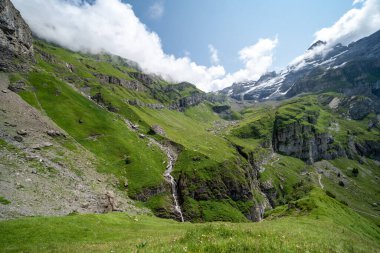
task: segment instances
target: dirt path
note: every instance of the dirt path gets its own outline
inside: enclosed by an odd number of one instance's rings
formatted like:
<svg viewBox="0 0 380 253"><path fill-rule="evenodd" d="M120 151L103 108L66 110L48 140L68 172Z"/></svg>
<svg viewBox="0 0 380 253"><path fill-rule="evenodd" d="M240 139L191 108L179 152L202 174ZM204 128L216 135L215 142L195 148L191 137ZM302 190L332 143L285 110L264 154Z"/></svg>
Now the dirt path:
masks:
<svg viewBox="0 0 380 253"><path fill-rule="evenodd" d="M273 161L271 162L271 166L274 166L272 165L280 160L280 157L278 157ZM275 154L271 155L274 157L275 157Z"/></svg>
<svg viewBox="0 0 380 253"><path fill-rule="evenodd" d="M324 189L324 185L322 184L321 179L322 178L321 174L318 174L318 181L321 188L322 189Z"/></svg>

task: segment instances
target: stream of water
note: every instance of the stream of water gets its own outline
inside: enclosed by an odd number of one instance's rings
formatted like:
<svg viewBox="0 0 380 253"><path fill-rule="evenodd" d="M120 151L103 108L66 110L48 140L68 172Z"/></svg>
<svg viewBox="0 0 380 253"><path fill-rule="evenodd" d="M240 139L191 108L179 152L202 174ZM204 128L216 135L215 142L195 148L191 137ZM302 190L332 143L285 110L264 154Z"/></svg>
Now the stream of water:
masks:
<svg viewBox="0 0 380 253"><path fill-rule="evenodd" d="M169 162L166 168L166 170L164 174L165 179L171 184L172 191L172 195L174 200L175 207L175 211L179 214L182 222L184 222L184 220L181 208L178 201L178 197L176 183L172 175L171 174L173 170L173 162L174 158L171 156L170 152L166 152L169 160Z"/></svg>
<svg viewBox="0 0 380 253"><path fill-rule="evenodd" d="M184 222L183 214L181 208L179 204L176 183L172 175L174 162L176 161L176 155L173 150L172 150L168 147L166 147L161 144L155 140L151 138L149 138L151 143L152 143L160 148L167 156L168 160L168 164L164 173L164 177L167 182L171 184L172 195L174 200L174 207L175 211L179 214L181 221Z"/></svg>
<svg viewBox="0 0 380 253"><path fill-rule="evenodd" d="M176 183L172 175L174 162L176 161L176 154L174 150L170 149L170 147L166 147L161 144L154 139L149 137L145 137L149 139L150 143L151 143L159 147L166 155L168 159L168 164L164 173L164 177L167 182L171 184L172 195L174 200L174 207L175 211L179 214L181 221L182 222L184 222L183 214L181 208L179 204ZM125 122L132 131L138 132L138 127L133 124L133 123L126 119L125 118Z"/></svg>

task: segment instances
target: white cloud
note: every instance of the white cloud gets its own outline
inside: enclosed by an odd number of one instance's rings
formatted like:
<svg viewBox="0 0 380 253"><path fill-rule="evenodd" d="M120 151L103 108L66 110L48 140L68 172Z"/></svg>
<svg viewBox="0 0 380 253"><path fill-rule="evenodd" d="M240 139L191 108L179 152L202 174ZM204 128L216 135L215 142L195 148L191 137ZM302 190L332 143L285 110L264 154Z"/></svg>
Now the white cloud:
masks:
<svg viewBox="0 0 380 253"><path fill-rule="evenodd" d="M289 65L290 65L291 69L296 70L297 70L305 66L306 65L306 61L309 60L313 59L315 56L320 55L324 55L329 52L330 47L329 46L325 44L321 44L321 45L313 47L311 50L308 50L303 54L297 57L291 61Z"/></svg>
<svg viewBox="0 0 380 253"><path fill-rule="evenodd" d="M194 83L199 88L205 91L220 89L230 85L234 82L257 78L267 70L272 62L272 51L277 44L277 40L262 39L256 44L240 51L239 55L245 64L245 68L232 74L227 74L223 66L216 64L210 67L198 65L187 56L178 58L164 53L159 36L155 33L148 30L144 24L136 17L130 5L123 3L119 0L98 0L91 4L74 4L64 0L11 0L20 11L34 32L40 37L75 51L87 51L94 53L105 51L138 62L144 71L161 75L165 79L178 82L187 81ZM81 0L72 0L74 3Z"/></svg>
<svg viewBox="0 0 380 253"><path fill-rule="evenodd" d="M335 22L332 26L321 29L314 34L315 40L316 41L320 40L326 42L326 45L321 45L307 51L302 55L294 59L290 64L293 68L301 68L306 63L305 61L312 58L316 55L326 54L331 48L333 46L339 43L346 45L352 42L356 41L377 31L380 29L380 0L354 0L352 5L356 5L362 2L361 8L353 8L347 12Z"/></svg>
<svg viewBox="0 0 380 253"><path fill-rule="evenodd" d="M261 75L265 74L271 66L273 61L273 51L279 42L277 37L274 39L260 39L256 44L246 47L239 51L239 57L245 64L244 68L237 71L231 74L229 73L222 78L213 81L212 86L212 90L218 90L231 85L236 82L239 82L251 80L255 80L259 79Z"/></svg>
<svg viewBox="0 0 380 253"><path fill-rule="evenodd" d="M210 62L211 60L212 65L218 65L220 61L218 54L218 50L211 44L209 44L210 57Z"/></svg>
<svg viewBox="0 0 380 253"><path fill-rule="evenodd" d="M153 19L159 19L163 16L164 12L164 2L162 1L158 1L160 2L156 2L150 6L148 12L149 12L149 16Z"/></svg>
<svg viewBox="0 0 380 253"><path fill-rule="evenodd" d="M245 70L247 73L245 78L250 80L254 80L260 77L264 73L266 72L268 68L272 65L273 59L273 51L279 42L277 37L274 39L261 39L255 44L251 46L243 48L239 53L240 59L245 62Z"/></svg>
<svg viewBox="0 0 380 253"><path fill-rule="evenodd" d="M354 3L355 4L363 2L362 8L354 8L345 13L337 22L330 27L324 28L316 32L315 35L316 40L320 40L325 41L330 44L334 44L338 43L347 44L369 35L379 30L380 26L380 0L355 0Z"/></svg>

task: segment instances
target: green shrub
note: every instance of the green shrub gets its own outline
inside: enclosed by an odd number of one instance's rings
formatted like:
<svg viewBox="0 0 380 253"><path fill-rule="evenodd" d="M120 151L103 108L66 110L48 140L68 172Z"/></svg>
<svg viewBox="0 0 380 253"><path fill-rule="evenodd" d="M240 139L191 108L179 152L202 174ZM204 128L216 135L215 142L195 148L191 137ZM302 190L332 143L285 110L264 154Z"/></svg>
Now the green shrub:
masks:
<svg viewBox="0 0 380 253"><path fill-rule="evenodd" d="M1 196L0 197L0 203L4 205L7 205L11 203L11 201L10 201L5 198Z"/></svg>
<svg viewBox="0 0 380 253"><path fill-rule="evenodd" d="M359 173L359 172L358 168L353 168L352 171L352 176L357 177Z"/></svg>

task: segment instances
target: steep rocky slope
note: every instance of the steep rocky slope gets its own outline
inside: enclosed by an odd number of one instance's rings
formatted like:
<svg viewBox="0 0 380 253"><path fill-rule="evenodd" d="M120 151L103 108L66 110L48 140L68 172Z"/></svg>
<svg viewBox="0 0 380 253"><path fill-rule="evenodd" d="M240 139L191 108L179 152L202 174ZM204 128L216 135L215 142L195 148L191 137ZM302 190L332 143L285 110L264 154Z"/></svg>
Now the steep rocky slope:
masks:
<svg viewBox="0 0 380 253"><path fill-rule="evenodd" d="M29 105L13 92L7 89L9 83L7 75L0 73L0 121L0 143L1 157L0 168L1 176L0 193L3 198L10 202L6 205L0 205L0 219L13 218L21 216L48 215L64 215L77 212L86 213L100 213L115 210L134 212L138 211L126 197L123 193L118 192L115 187L118 183L116 179L96 172L97 160L94 156L80 145L46 116L43 111L37 110Z"/></svg>
<svg viewBox="0 0 380 253"><path fill-rule="evenodd" d="M7 71L22 71L29 68L29 62L33 60L33 41L31 31L26 23L22 18L20 14L9 0L4 0L0 2L0 69L3 69Z"/></svg>

